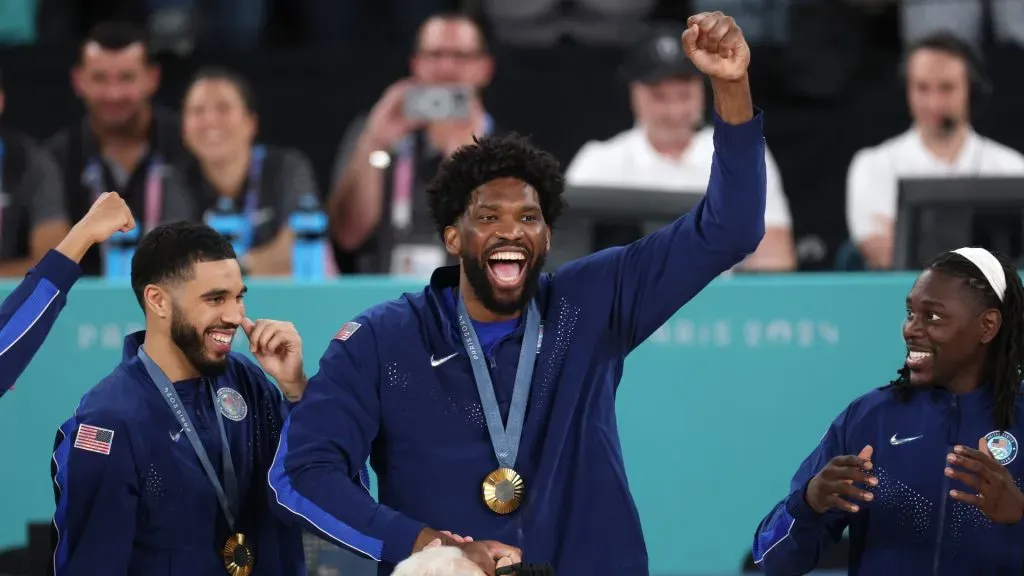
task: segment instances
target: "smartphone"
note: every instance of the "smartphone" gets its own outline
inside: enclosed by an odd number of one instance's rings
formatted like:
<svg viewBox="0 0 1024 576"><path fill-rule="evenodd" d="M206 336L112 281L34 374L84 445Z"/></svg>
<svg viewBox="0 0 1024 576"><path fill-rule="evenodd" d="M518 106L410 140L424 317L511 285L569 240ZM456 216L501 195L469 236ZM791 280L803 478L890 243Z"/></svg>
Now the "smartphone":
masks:
<svg viewBox="0 0 1024 576"><path fill-rule="evenodd" d="M470 103L472 96L472 91L470 87L455 85L418 85L410 88L405 94L403 110L403 114L407 119L431 121L459 119L469 118L470 112Z"/></svg>

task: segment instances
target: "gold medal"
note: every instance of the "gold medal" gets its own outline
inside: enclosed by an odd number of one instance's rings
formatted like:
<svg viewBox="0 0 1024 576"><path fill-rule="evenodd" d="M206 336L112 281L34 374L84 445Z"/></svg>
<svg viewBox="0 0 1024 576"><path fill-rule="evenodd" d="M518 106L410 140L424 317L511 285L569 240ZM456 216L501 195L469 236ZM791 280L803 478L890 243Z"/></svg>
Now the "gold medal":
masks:
<svg viewBox="0 0 1024 576"><path fill-rule="evenodd" d="M482 485L484 502L495 513L504 515L514 512L521 504L524 498L525 487L523 478L513 469L503 467L495 470L486 477Z"/></svg>
<svg viewBox="0 0 1024 576"><path fill-rule="evenodd" d="M222 555L227 572L232 576L249 576L253 570L254 564L254 555L247 542L244 534L239 533L230 537L227 541L222 551Z"/></svg>

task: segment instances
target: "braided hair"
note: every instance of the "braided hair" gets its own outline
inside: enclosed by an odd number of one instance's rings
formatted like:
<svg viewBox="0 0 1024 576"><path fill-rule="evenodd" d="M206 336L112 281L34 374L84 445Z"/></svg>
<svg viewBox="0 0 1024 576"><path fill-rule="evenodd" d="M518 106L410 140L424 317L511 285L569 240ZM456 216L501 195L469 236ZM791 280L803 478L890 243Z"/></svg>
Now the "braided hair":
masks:
<svg viewBox="0 0 1024 576"><path fill-rule="evenodd" d="M1002 317L1002 324L996 336L990 344L988 361L984 374L987 381L991 383L995 397L993 417L1000 431L1013 427L1017 397L1020 393L1021 380L1024 373L1024 285L1014 265L1002 255L993 253L1003 269L1006 280L1006 288L1002 302L981 270L971 261L955 252L948 252L934 258L925 269L940 271L945 274L961 278L983 306L1000 310ZM898 378L890 383L906 397L910 391L910 369L904 365L898 372Z"/></svg>

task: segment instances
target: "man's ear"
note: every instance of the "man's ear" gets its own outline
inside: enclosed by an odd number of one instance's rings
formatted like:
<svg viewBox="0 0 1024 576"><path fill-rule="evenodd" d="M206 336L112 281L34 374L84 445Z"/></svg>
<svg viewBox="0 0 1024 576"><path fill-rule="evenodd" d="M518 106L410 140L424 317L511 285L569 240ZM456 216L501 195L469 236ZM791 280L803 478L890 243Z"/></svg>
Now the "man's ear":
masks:
<svg viewBox="0 0 1024 576"><path fill-rule="evenodd" d="M172 312L172 304L170 296L164 289L151 283L144 288L143 298L146 314L152 314L160 318L169 318Z"/></svg>
<svg viewBox="0 0 1024 576"><path fill-rule="evenodd" d="M454 225L444 228L444 239L446 251L451 255L458 257L461 253L461 239L457 229Z"/></svg>

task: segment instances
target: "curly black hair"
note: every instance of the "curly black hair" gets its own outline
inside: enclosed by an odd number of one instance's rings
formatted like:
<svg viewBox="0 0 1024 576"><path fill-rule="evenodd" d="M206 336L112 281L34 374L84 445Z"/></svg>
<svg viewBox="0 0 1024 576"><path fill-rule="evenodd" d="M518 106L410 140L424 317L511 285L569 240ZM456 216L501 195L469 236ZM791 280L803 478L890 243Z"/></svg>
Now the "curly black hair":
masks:
<svg viewBox="0 0 1024 576"><path fill-rule="evenodd" d="M144 292L146 285L168 282L177 282L190 280L194 274L194 265L198 263L235 259L236 254L229 240L221 234L205 224L180 221L158 226L143 236L134 253L131 264L131 284L139 304L145 311Z"/></svg>
<svg viewBox="0 0 1024 576"><path fill-rule="evenodd" d="M533 187L537 192L544 220L552 229L566 206L563 196L565 183L558 161L550 154L535 147L526 138L515 133L502 136L474 137L474 143L460 148L440 166L438 173L427 188L429 207L439 233L443 237L445 228L454 224L465 213L473 192L482 185L501 178L510 177L523 181Z"/></svg>
<svg viewBox="0 0 1024 576"><path fill-rule="evenodd" d="M1020 393L1021 381L1024 370L1024 285L1014 265L1003 255L992 253L1001 265L1006 278L1006 290L1001 301L980 269L964 256L954 252L948 252L933 259L926 268L964 279L967 286L976 296L982 306L1001 310L1003 323L997 335L990 344L988 363L985 373L986 380L991 383L995 397L993 418L1000 430L1008 430L1013 426L1017 398ZM898 371L898 378L890 383L906 397L909 393L909 369L905 366Z"/></svg>

